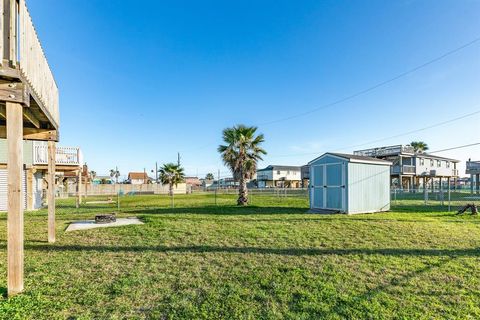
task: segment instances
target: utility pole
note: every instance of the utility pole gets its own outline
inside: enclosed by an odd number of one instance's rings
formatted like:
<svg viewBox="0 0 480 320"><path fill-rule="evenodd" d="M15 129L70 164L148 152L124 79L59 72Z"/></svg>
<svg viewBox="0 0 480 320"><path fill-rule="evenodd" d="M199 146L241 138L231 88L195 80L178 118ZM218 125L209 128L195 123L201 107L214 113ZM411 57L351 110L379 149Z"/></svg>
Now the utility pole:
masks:
<svg viewBox="0 0 480 320"><path fill-rule="evenodd" d="M179 167L180 165L180 158L181 160L180 154L181 153L177 152L177 163Z"/></svg>
<svg viewBox="0 0 480 320"><path fill-rule="evenodd" d="M144 169L144 184L147 184L147 180L146 176L147 176L145 167Z"/></svg>
<svg viewBox="0 0 480 320"><path fill-rule="evenodd" d="M155 180L157 184L158 182L158 164L159 163L155 162Z"/></svg>

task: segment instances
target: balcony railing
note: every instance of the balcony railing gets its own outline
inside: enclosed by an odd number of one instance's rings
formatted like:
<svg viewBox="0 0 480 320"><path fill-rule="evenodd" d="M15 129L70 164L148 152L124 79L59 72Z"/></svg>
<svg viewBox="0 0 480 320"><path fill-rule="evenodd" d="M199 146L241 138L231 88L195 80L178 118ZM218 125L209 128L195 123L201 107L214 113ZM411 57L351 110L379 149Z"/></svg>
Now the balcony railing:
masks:
<svg viewBox="0 0 480 320"><path fill-rule="evenodd" d="M0 35L0 64L4 67L9 65L13 67L12 69L18 69L22 79L29 87L35 100L40 106L51 123L57 128L59 124L59 97L58 88L55 81L29 12L27 8L25 0L0 0L0 17L2 17ZM4 64L6 60L9 64Z"/></svg>
<svg viewBox="0 0 480 320"><path fill-rule="evenodd" d="M416 166L406 165L401 166L397 165L398 166L393 166L391 169L392 174L415 174L416 172Z"/></svg>
<svg viewBox="0 0 480 320"><path fill-rule="evenodd" d="M375 148L355 151L354 152L355 155L374 157L382 157L391 155L406 154L414 154L414 148L408 145L398 145L396 146L391 146Z"/></svg>
<svg viewBox="0 0 480 320"><path fill-rule="evenodd" d="M58 89L43 50L24 0L19 1L19 20L18 29L19 43L19 63L21 72L29 83L32 89L44 105L55 123L58 125L59 121L59 98Z"/></svg>
<svg viewBox="0 0 480 320"><path fill-rule="evenodd" d="M83 162L82 155L80 148L76 147L56 147L56 165L76 166L80 166ZM48 146L44 143L38 142L33 144L33 164L38 165L48 165Z"/></svg>

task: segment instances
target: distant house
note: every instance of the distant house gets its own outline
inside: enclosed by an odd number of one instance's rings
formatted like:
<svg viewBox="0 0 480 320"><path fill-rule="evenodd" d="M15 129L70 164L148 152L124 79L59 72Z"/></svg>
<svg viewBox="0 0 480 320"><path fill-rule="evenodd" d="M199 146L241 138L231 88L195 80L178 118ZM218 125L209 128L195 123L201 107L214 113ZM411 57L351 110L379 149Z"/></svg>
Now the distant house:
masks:
<svg viewBox="0 0 480 320"><path fill-rule="evenodd" d="M134 185L151 183L151 180L145 172L130 172L127 179L130 184L134 184Z"/></svg>
<svg viewBox="0 0 480 320"><path fill-rule="evenodd" d="M266 168L257 170L257 183L259 188L279 187L280 188L299 188L301 185L301 166L269 165Z"/></svg>
<svg viewBox="0 0 480 320"><path fill-rule="evenodd" d="M210 188L210 187L214 186L215 182L215 180L204 179L200 179L200 181L202 185L202 187L206 188Z"/></svg>
<svg viewBox="0 0 480 320"><path fill-rule="evenodd" d="M356 151L353 153L356 155L372 157L385 160L392 162L391 173L391 185L399 187L407 190L431 183L432 189L436 183L442 188L442 182L447 182L451 179L456 180L459 175L457 164L461 161L426 153L415 152L413 147L409 145L396 145Z"/></svg>
<svg viewBox="0 0 480 320"><path fill-rule="evenodd" d="M310 167L307 163L307 165L301 166L301 184L302 188L307 188L309 184L310 176Z"/></svg>
<svg viewBox="0 0 480 320"><path fill-rule="evenodd" d="M473 161L469 159L466 164L466 174L470 174L470 181L471 193L473 194L475 190L475 193L480 194L480 161Z"/></svg>
<svg viewBox="0 0 480 320"><path fill-rule="evenodd" d="M220 188L235 188L239 186L239 182L237 181L232 177L225 177L227 178L222 178L217 181L217 186Z"/></svg>
<svg viewBox="0 0 480 320"><path fill-rule="evenodd" d="M187 186L190 186L195 188L203 186L202 185L202 183L198 177L193 177L193 176L191 177L185 177L185 182Z"/></svg>
<svg viewBox="0 0 480 320"><path fill-rule="evenodd" d="M97 184L95 185L102 184L114 184L114 180L109 176L94 176L96 177L92 179L92 184Z"/></svg>

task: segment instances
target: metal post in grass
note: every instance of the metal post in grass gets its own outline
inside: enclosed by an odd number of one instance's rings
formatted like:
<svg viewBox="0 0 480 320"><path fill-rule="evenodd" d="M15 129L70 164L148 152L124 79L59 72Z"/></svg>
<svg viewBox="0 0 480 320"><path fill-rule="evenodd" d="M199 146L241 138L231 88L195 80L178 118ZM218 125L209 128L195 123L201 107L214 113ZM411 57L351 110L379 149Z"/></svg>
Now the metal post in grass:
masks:
<svg viewBox="0 0 480 320"><path fill-rule="evenodd" d="M428 198L427 181L425 177L423 179L423 184L424 200L424 205L426 206L427 204Z"/></svg>
<svg viewBox="0 0 480 320"><path fill-rule="evenodd" d="M219 188L215 188L214 194L215 196L215 205L217 205L217 189Z"/></svg>
<svg viewBox="0 0 480 320"><path fill-rule="evenodd" d="M448 178L448 210L450 213L451 209L451 191L450 178Z"/></svg>
<svg viewBox="0 0 480 320"><path fill-rule="evenodd" d="M120 212L120 191L118 191L117 194L117 211Z"/></svg>

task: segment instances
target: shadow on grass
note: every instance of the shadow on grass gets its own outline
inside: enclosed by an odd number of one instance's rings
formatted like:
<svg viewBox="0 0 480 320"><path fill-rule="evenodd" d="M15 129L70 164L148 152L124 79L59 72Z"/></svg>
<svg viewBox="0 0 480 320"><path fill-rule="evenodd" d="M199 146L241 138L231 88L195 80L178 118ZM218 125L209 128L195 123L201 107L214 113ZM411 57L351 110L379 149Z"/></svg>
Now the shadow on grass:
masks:
<svg viewBox="0 0 480 320"><path fill-rule="evenodd" d="M450 257L471 256L480 256L480 248L448 249L426 249L392 248L354 248L350 249L320 248L276 248L254 247L234 247L212 246L178 246L174 247L166 246L97 246L71 245L36 245L27 243L24 248L28 250L53 252L82 251L115 252L161 252L165 253L169 252L176 253L217 253L250 254L267 254L291 256L320 256L339 255L343 256L350 255L373 255L396 256L446 256Z"/></svg>
<svg viewBox="0 0 480 320"><path fill-rule="evenodd" d="M305 214L309 208L305 207L261 207L252 205L243 207L235 206L217 206L185 207L173 208L169 207L149 208L122 208L122 212L140 214L200 214L223 215L257 215L266 214L270 215L275 214Z"/></svg>
<svg viewBox="0 0 480 320"><path fill-rule="evenodd" d="M391 211L403 213L418 213L439 212L447 212L448 210L448 206L436 205L413 204L403 205L396 205L392 204L391 209ZM457 208L454 206L452 206L452 210L454 210Z"/></svg>
<svg viewBox="0 0 480 320"><path fill-rule="evenodd" d="M367 301L372 301L377 296L383 294L388 294L391 289L395 287L404 287L408 285L409 281L433 270L436 268L440 268L449 262L453 261L457 256L452 256L450 255L434 263L428 264L424 267L393 278L389 281L385 283L382 283L376 287L366 291L362 294L356 296L348 301L336 301L333 308L334 312L342 317L349 318L351 308L357 308ZM395 295L395 292L391 293Z"/></svg>

